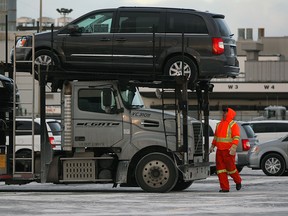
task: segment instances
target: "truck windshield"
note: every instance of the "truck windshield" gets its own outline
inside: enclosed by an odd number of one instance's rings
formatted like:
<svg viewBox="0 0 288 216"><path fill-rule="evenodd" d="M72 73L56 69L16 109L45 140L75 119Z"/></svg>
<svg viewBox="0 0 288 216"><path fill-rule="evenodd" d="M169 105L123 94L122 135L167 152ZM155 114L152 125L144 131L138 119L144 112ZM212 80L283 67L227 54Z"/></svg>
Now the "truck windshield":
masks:
<svg viewBox="0 0 288 216"><path fill-rule="evenodd" d="M141 97L139 92L135 87L125 86L126 87L122 86L120 88L121 94L120 92L122 100L125 106L126 107L132 109L143 108L144 106L144 104Z"/></svg>

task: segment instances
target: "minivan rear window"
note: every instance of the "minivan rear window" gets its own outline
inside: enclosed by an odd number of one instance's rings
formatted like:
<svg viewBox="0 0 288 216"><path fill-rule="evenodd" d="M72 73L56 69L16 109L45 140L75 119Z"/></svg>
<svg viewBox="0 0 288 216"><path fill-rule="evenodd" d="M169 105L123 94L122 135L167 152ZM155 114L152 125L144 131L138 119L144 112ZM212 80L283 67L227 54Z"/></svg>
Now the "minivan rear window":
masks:
<svg viewBox="0 0 288 216"><path fill-rule="evenodd" d="M61 135L61 126L59 122L55 121L51 122L47 122L47 123L51 129L51 131L54 136Z"/></svg>
<svg viewBox="0 0 288 216"><path fill-rule="evenodd" d="M166 32L169 33L187 33L204 34L208 34L208 30L205 22L203 18L197 15L192 14L178 13L167 13L167 20L168 20L166 28Z"/></svg>
<svg viewBox="0 0 288 216"><path fill-rule="evenodd" d="M248 138L252 138L256 137L256 135L253 130L250 124L242 124L242 126L244 129L246 133Z"/></svg>
<svg viewBox="0 0 288 216"><path fill-rule="evenodd" d="M226 22L223 18L214 18L214 20L216 23L220 31L222 37L223 36L230 36L231 34L231 32Z"/></svg>

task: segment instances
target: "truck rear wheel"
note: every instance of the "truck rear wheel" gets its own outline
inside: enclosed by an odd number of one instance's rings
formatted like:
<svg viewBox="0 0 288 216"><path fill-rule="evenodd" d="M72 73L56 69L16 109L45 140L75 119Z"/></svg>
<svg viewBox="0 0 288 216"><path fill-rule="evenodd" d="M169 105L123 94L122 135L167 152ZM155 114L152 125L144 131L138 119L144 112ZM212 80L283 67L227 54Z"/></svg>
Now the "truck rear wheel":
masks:
<svg viewBox="0 0 288 216"><path fill-rule="evenodd" d="M137 165L136 170L136 180L138 184L144 191L151 192L168 192L173 189L178 179L178 171L172 159L168 156L162 153L151 153L142 158Z"/></svg>

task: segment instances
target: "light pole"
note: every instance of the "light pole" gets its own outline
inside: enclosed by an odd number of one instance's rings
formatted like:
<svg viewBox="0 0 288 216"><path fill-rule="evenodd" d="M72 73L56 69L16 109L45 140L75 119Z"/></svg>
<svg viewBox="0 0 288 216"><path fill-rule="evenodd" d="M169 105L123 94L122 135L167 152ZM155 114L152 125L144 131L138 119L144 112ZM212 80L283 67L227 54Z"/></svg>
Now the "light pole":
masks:
<svg viewBox="0 0 288 216"><path fill-rule="evenodd" d="M56 9L57 12L64 16L64 26L66 23L66 15L72 12L74 10L72 9L63 8L59 9Z"/></svg>
<svg viewBox="0 0 288 216"><path fill-rule="evenodd" d="M40 0L40 11L39 24L39 32L42 32L42 0Z"/></svg>

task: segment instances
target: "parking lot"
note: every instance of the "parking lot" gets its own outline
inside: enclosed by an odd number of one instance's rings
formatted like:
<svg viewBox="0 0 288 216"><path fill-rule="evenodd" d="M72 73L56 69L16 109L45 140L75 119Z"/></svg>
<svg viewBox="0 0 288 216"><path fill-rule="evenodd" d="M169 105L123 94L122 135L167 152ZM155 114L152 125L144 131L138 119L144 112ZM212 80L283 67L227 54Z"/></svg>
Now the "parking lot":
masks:
<svg viewBox="0 0 288 216"><path fill-rule="evenodd" d="M288 209L288 176L276 177L268 177L261 171L244 168L241 174L243 181L243 189L237 192L232 181L232 185L230 193L225 194L217 192L219 189L217 176L213 175L206 179L196 182L189 188L182 192L158 193L148 193L144 192L139 188L112 188L112 185L95 185L87 184L61 185L32 183L25 185L4 185L4 183L0 183L0 209L1 215L67 215L71 216L75 215L79 216L86 215L211 215L270 215L287 215Z"/></svg>

